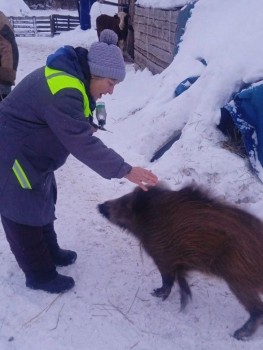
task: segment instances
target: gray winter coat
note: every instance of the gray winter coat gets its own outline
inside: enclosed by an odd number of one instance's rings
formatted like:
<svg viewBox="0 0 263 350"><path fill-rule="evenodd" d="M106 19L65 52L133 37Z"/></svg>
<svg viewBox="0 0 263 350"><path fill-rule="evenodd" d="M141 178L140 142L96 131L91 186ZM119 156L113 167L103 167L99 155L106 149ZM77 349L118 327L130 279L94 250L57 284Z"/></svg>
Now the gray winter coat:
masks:
<svg viewBox="0 0 263 350"><path fill-rule="evenodd" d="M34 226L43 226L55 220L56 186L54 171L64 164L69 154L71 154L106 179L121 178L131 170L131 166L125 162L121 156L111 149L106 147L101 140L93 136L89 118L84 117L83 108L83 96L79 90L71 88L63 89L53 95L49 90L44 73L44 67L36 70L23 79L0 105L0 213L6 217L18 223ZM76 77L87 84L75 50L71 47L65 47L49 57L48 62L49 67L64 71ZM26 177L30 186L24 186L18 180L19 172L22 177Z"/></svg>

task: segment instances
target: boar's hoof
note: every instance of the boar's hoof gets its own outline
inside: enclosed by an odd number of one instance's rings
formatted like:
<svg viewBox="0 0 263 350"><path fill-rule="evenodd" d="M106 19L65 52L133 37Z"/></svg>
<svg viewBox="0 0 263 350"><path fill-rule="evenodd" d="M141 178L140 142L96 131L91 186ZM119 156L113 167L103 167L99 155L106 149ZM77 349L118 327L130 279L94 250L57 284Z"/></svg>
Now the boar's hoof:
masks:
<svg viewBox="0 0 263 350"><path fill-rule="evenodd" d="M169 295L171 291L171 288L163 287L155 289L154 289L152 293L150 294L156 297L162 298L162 300L165 300Z"/></svg>

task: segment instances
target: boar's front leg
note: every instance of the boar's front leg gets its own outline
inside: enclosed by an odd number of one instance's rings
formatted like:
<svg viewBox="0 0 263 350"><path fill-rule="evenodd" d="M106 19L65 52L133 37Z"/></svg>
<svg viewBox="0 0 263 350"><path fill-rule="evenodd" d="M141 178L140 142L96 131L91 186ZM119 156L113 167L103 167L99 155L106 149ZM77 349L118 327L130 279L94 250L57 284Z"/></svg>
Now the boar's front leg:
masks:
<svg viewBox="0 0 263 350"><path fill-rule="evenodd" d="M151 294L154 296L162 298L164 300L168 297L170 293L176 277L179 285L180 291L180 298L181 306L180 310L182 311L185 307L192 296L190 288L185 277L186 275L185 270L184 268L180 266L181 267L177 267L176 271L168 273L161 273L162 278L162 282L163 284L161 288L158 288L154 290Z"/></svg>
<svg viewBox="0 0 263 350"><path fill-rule="evenodd" d="M168 297L170 293L175 280L175 273L169 274L167 274L161 273L162 281L162 287L160 288L154 289L152 293L151 293L153 296L162 298L162 300L164 300Z"/></svg>

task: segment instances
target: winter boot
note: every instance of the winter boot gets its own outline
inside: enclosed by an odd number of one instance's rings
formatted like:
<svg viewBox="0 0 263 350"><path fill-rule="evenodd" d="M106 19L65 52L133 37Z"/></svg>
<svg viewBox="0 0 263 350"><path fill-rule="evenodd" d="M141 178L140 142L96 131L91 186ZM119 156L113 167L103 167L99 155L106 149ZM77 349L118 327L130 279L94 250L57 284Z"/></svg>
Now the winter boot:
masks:
<svg viewBox="0 0 263 350"><path fill-rule="evenodd" d="M30 273L26 275L26 286L32 289L41 290L51 293L62 293L67 291L71 289L75 284L74 280L71 277L58 274L59 273L51 274L49 271L47 277L43 272L42 274L36 273Z"/></svg>
<svg viewBox="0 0 263 350"><path fill-rule="evenodd" d="M47 243L53 260L56 266L67 266L74 263L75 262L77 258L77 254L75 251L63 249L60 248L57 241L57 235L54 229L54 225L53 222L43 227L45 228L43 233Z"/></svg>
<svg viewBox="0 0 263 350"><path fill-rule="evenodd" d="M72 264L76 261L77 257L77 253L75 251L67 250L59 248L55 255L52 255L53 259L54 262L56 266L67 266Z"/></svg>
<svg viewBox="0 0 263 350"><path fill-rule="evenodd" d="M20 267L26 275L26 286L33 289L38 289L53 293L61 293L71 289L74 285L74 281L71 277L60 275L57 273L55 264L50 253L48 245L43 234L45 228L18 224L2 216L1 217L3 226L11 249Z"/></svg>

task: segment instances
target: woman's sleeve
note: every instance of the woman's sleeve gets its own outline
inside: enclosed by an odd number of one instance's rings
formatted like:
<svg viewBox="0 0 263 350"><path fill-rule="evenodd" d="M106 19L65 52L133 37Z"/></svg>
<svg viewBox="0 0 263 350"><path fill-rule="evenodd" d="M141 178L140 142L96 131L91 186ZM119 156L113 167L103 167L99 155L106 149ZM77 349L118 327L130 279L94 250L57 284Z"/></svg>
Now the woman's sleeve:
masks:
<svg viewBox="0 0 263 350"><path fill-rule="evenodd" d="M83 112L83 98L80 92L75 89L65 89L53 96L52 103L47 106L45 112L45 118L50 128L69 152L83 163L103 177L108 179L115 178L121 178L128 174L132 167L116 152L112 149L107 147L101 140L92 134L92 128L87 117L86 118Z"/></svg>

